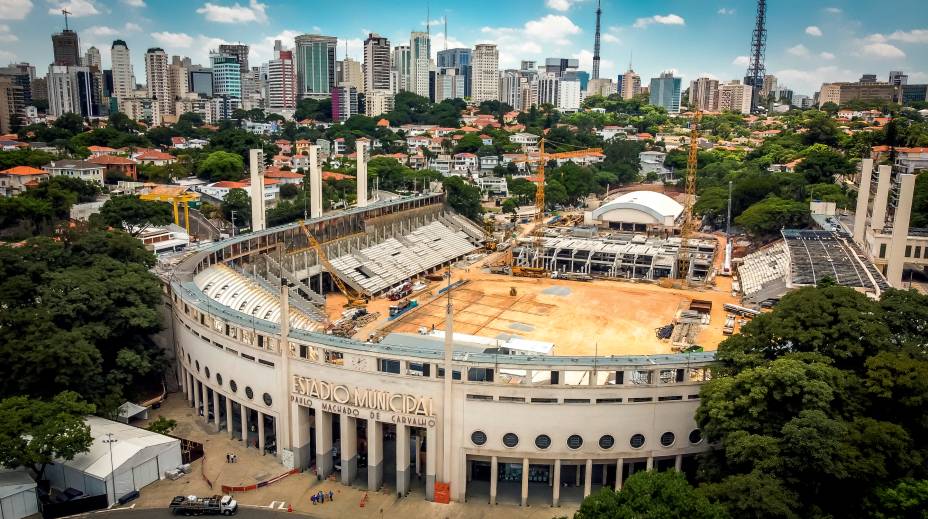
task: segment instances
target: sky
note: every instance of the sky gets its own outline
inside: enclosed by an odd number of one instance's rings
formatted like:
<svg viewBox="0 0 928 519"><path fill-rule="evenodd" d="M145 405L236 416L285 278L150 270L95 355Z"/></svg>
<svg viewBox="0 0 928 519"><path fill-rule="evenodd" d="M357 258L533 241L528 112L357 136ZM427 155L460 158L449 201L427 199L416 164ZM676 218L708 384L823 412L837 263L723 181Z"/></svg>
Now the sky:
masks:
<svg viewBox="0 0 928 519"><path fill-rule="evenodd" d="M110 68L109 49L114 38L127 41L138 83L144 83L143 54L148 47L162 47L170 54L191 57L195 63L208 64L208 52L222 42L251 44L250 62L253 66L270 59L275 38L292 48L294 35L311 33L338 37L338 55L363 60L363 40L370 31L388 37L393 46L409 41L409 31L431 29L433 54L445 47L443 18L448 18L448 48L495 42L500 48L500 68L517 68L521 59L579 57L582 70L591 70L595 20L595 0L290 0L0 0L0 63L26 61L36 65L37 75L43 76L52 58L51 34L64 28L62 8L70 10L69 25L79 33L82 51L93 45L101 51L104 68ZM874 73L886 81L890 69L907 71L910 83L928 83L928 8L923 0L776 0L768 3L766 69L797 93L812 95L824 82L857 80L862 73ZM663 71L672 70L687 82L703 75L723 80L744 78L757 2L749 0L648 1L602 0L601 77L614 77L627 69L630 60L645 84Z"/></svg>

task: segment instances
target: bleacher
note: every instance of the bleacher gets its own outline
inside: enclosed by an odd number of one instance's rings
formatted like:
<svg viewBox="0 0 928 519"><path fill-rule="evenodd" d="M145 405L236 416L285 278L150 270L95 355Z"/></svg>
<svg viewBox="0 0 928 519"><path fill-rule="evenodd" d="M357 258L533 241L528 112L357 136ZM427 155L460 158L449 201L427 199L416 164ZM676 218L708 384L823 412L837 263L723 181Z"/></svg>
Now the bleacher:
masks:
<svg viewBox="0 0 928 519"><path fill-rule="evenodd" d="M775 287L785 289L789 271L789 252L785 242L781 240L743 257L738 267L738 271L742 292L746 297L751 298L766 288Z"/></svg>
<svg viewBox="0 0 928 519"><path fill-rule="evenodd" d="M194 276L194 283L205 294L222 305L255 318L276 322L280 321L280 306L278 296L266 287L234 270L225 264L216 264ZM289 319L291 327L309 331L322 331L325 326L291 304Z"/></svg>
<svg viewBox="0 0 928 519"><path fill-rule="evenodd" d="M377 294L409 279L428 271L433 268L455 260L473 252L477 248L469 239L470 234L462 230L456 230L440 221L435 221L400 237L388 239L380 243L331 259L332 265L345 277L349 278L364 289L368 294Z"/></svg>

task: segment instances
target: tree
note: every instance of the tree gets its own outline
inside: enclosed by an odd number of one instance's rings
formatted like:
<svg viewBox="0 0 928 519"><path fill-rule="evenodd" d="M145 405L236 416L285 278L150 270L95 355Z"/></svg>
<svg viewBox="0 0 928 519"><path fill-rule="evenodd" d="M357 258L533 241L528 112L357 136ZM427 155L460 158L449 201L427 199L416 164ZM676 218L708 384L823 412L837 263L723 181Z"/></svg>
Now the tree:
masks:
<svg viewBox="0 0 928 519"><path fill-rule="evenodd" d="M75 135L84 131L84 120L80 115L72 112L68 112L61 115L55 119L53 126L69 133Z"/></svg>
<svg viewBox="0 0 928 519"><path fill-rule="evenodd" d="M100 210L99 216L103 224L123 230L133 236L138 236L149 227L169 224L172 220L172 208L170 204L163 202L141 200L137 195L122 195L112 197L104 203Z"/></svg>
<svg viewBox="0 0 928 519"><path fill-rule="evenodd" d="M546 209L552 209L556 206L565 204L569 199L567 191L564 185L557 180L553 179L551 180L546 180L544 195Z"/></svg>
<svg viewBox="0 0 928 519"><path fill-rule="evenodd" d="M707 498L689 484L681 473L673 471L647 471L635 473L626 480L621 491L615 492L609 488L605 488L585 498L573 519L722 519L728 517L723 508L710 502Z"/></svg>
<svg viewBox="0 0 928 519"><path fill-rule="evenodd" d="M507 198L502 204L501 209L503 213L516 214L519 206L515 199L511 198Z"/></svg>
<svg viewBox="0 0 928 519"><path fill-rule="evenodd" d="M456 176L452 176L444 179L443 183L444 189L447 194L447 200L449 205L460 214L477 222L483 210L480 204L481 198L481 193L479 188L464 182L463 178Z"/></svg>
<svg viewBox="0 0 928 519"><path fill-rule="evenodd" d="M159 415L157 419L150 422L147 428L150 431L165 435L169 434L178 425L175 419L168 419L163 416Z"/></svg>
<svg viewBox="0 0 928 519"><path fill-rule="evenodd" d="M835 121L827 113L819 111L809 111L803 124L806 130L802 137L803 142L807 145L822 144L833 146L837 144L839 130Z"/></svg>
<svg viewBox="0 0 928 519"><path fill-rule="evenodd" d="M291 199L295 197L299 194L300 188L295 184L282 184L280 187L280 194L281 198L287 199Z"/></svg>
<svg viewBox="0 0 928 519"><path fill-rule="evenodd" d="M771 196L752 205L735 219L736 223L754 236L761 239L773 236L785 227L798 228L803 228L808 225L809 215L809 210L804 203L785 200L776 196Z"/></svg>
<svg viewBox="0 0 928 519"><path fill-rule="evenodd" d="M82 402L78 394L69 390L60 393L50 400L39 400L21 396L10 397L0 401L0 462L7 470L24 466L34 470L37 480L43 480L46 466L56 460L71 460L78 454L89 451L93 441L89 427L85 422L85 416L93 413L95 409L93 405Z"/></svg>
<svg viewBox="0 0 928 519"><path fill-rule="evenodd" d="M208 179L214 182L224 180L241 180L244 176L244 162L241 156L237 154L224 151L215 151L211 153L200 163L197 171L200 178Z"/></svg>
<svg viewBox="0 0 928 519"><path fill-rule="evenodd" d="M923 228L928 227L928 172L922 172L917 176L915 185L910 226L917 228Z"/></svg>
<svg viewBox="0 0 928 519"><path fill-rule="evenodd" d="M854 171L853 167L843 154L823 145L813 145L805 152L805 157L796 168L796 173L803 175L809 184L832 183L836 175L847 175Z"/></svg>
<svg viewBox="0 0 928 519"><path fill-rule="evenodd" d="M235 188L229 191L224 197L220 207L224 218L235 225L242 226L249 226L251 221L251 203L249 193L243 189ZM233 210L235 215L233 221Z"/></svg>

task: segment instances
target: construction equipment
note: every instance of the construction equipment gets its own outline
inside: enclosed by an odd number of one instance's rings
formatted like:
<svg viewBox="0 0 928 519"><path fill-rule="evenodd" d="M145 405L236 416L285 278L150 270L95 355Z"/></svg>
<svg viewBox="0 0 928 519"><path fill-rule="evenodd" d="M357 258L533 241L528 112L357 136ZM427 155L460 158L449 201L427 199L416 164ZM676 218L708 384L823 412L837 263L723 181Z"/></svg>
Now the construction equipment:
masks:
<svg viewBox="0 0 928 519"><path fill-rule="evenodd" d="M695 202L696 190L696 174L698 163L698 145L699 133L698 126L703 113L697 109L691 122L689 147L683 209L684 219L681 229L681 241L678 253L678 276L682 282L683 286L687 285L690 262L689 241L695 231L696 223L693 213L693 206Z"/></svg>
<svg viewBox="0 0 928 519"><path fill-rule="evenodd" d="M334 282L340 291L347 299L346 307L355 308L365 307L369 299L363 294L358 293L351 289L340 279L335 268L331 263L328 258L323 247L309 231L305 224L305 222L301 220L298 225L306 237L310 246L316 251L318 259L329 273L331 278Z"/></svg>
<svg viewBox="0 0 928 519"><path fill-rule="evenodd" d="M495 232L495 216L488 215L484 215L483 221L484 239L484 249L488 252L496 252L498 245L498 241Z"/></svg>

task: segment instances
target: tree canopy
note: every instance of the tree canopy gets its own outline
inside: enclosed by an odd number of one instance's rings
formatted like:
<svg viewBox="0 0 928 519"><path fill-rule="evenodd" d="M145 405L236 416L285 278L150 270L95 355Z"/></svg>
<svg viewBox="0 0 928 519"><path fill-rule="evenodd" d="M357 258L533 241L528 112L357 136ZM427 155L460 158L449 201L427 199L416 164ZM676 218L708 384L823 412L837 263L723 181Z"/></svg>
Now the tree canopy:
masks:
<svg viewBox="0 0 928 519"><path fill-rule="evenodd" d="M99 215L103 224L121 229L133 236L138 236L150 226L167 225L173 221L171 205L165 202L145 201L134 195L113 196L101 206Z"/></svg>

